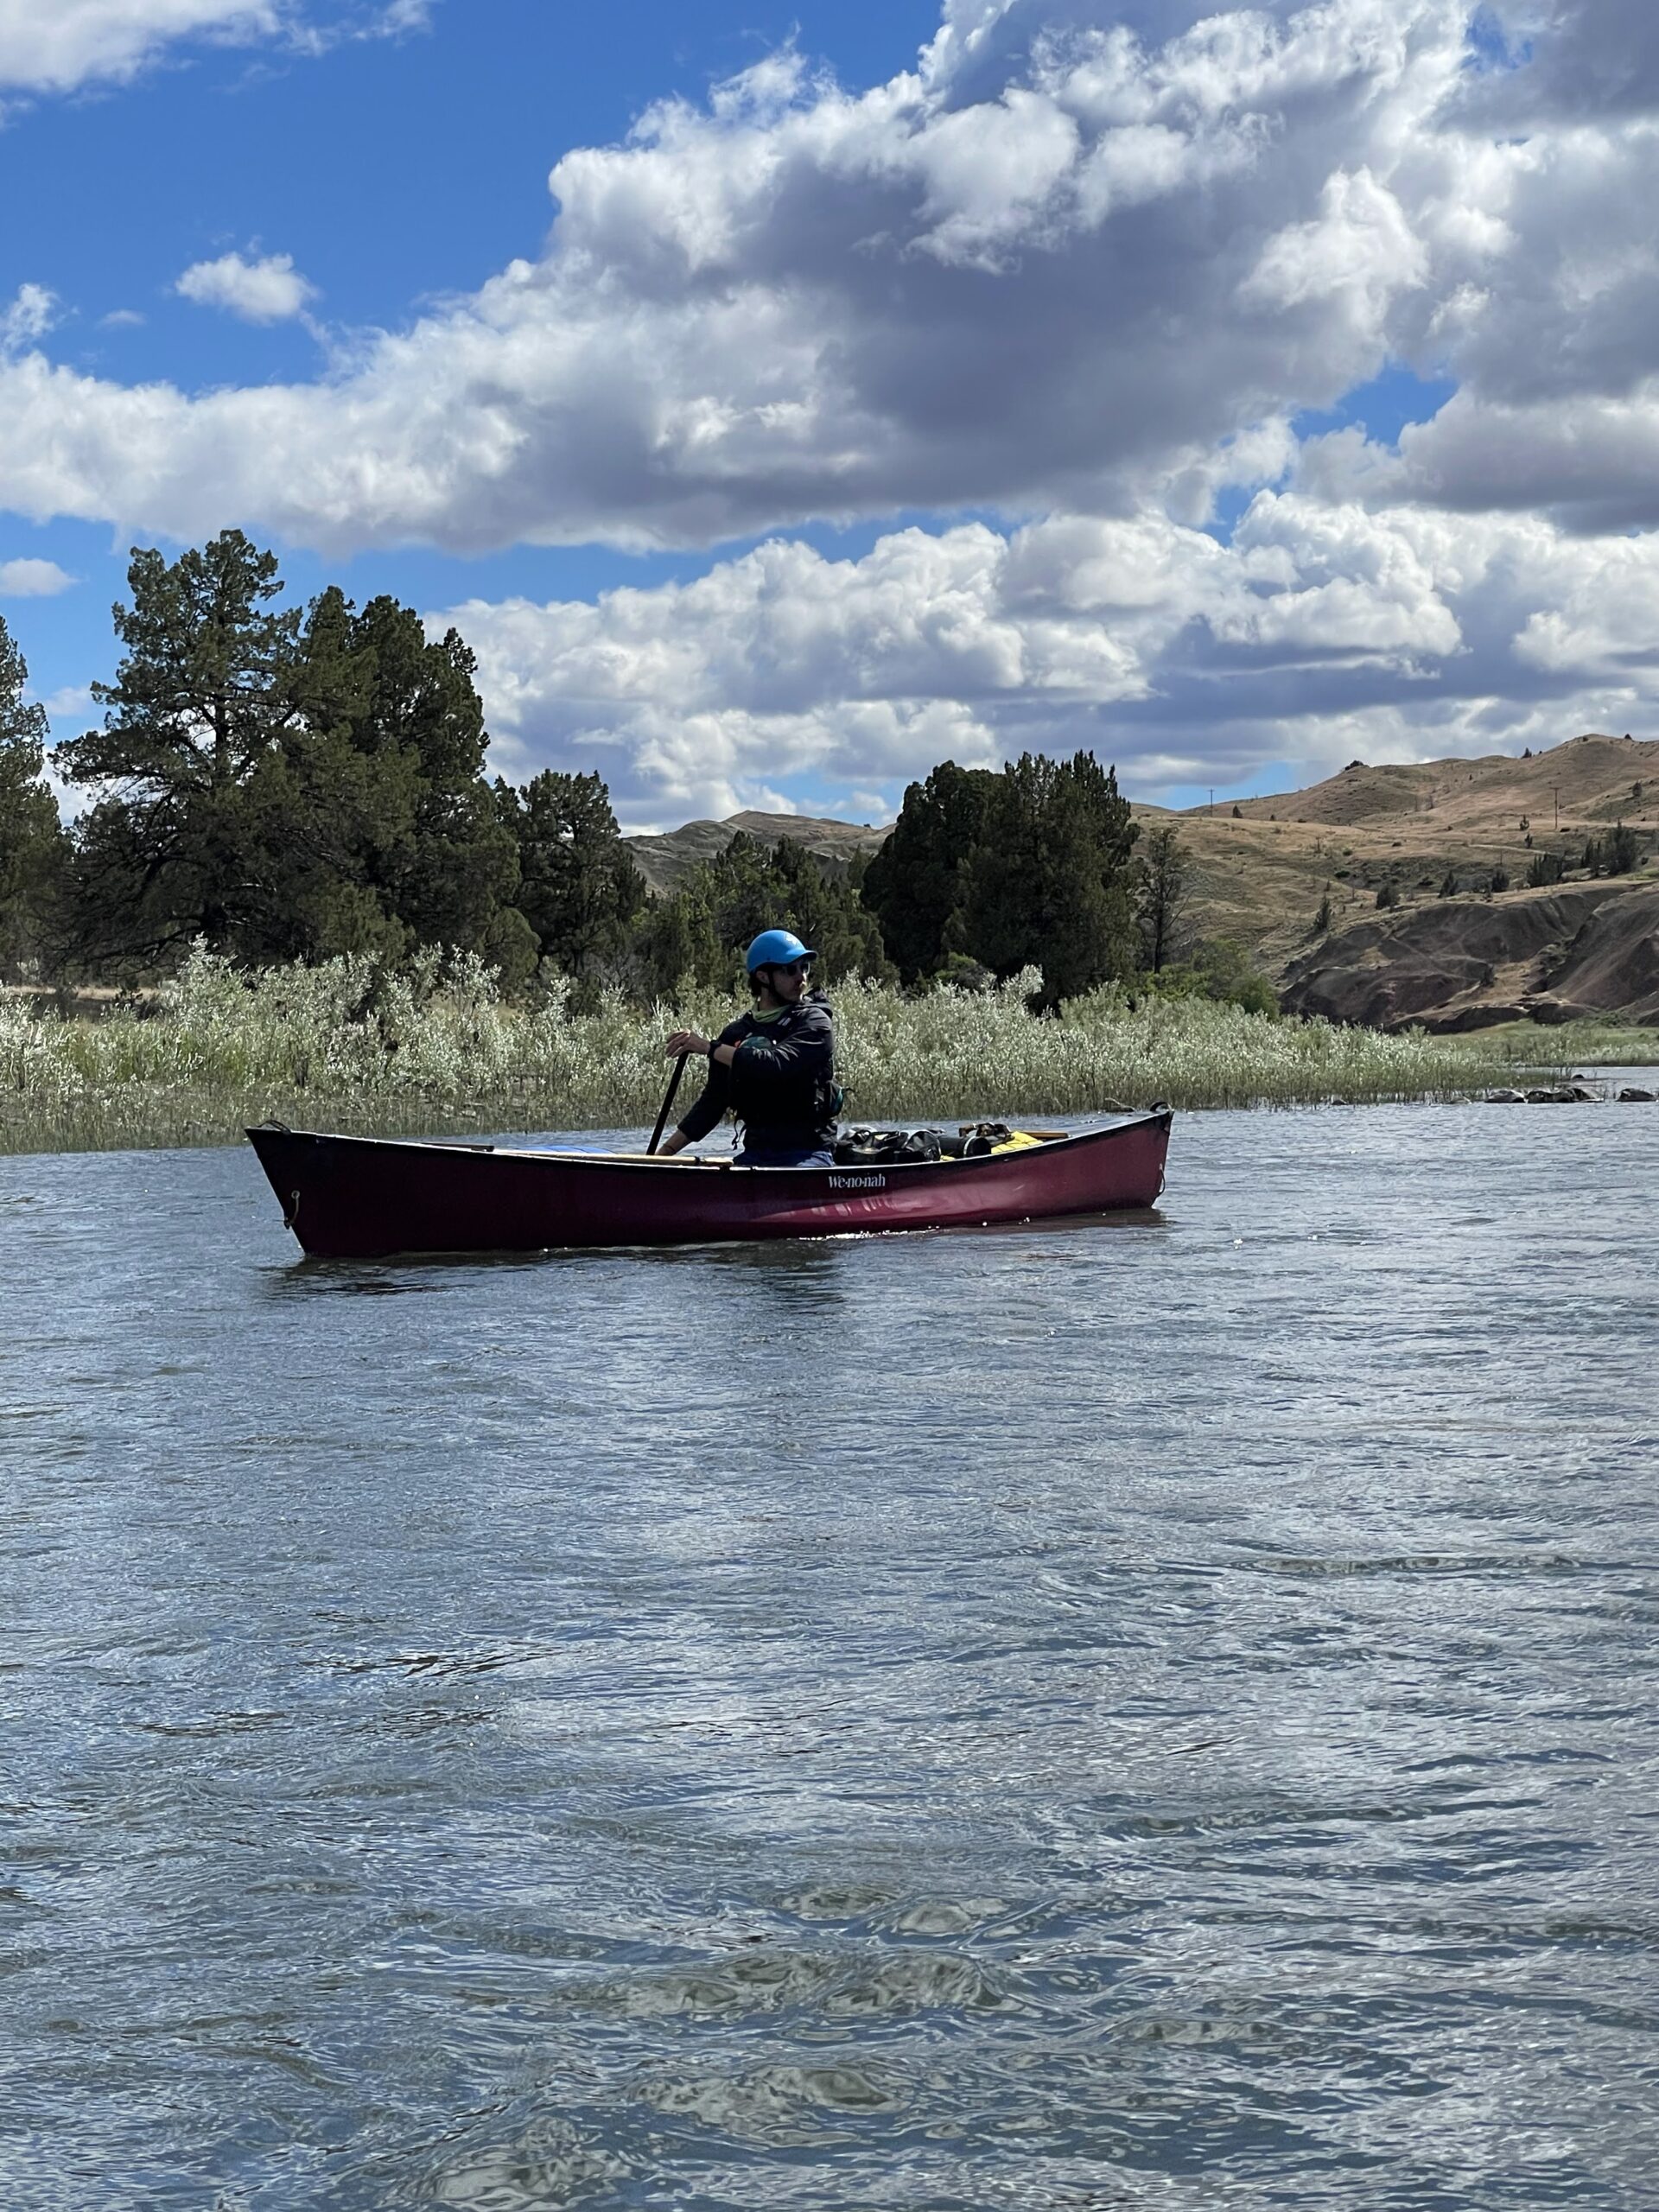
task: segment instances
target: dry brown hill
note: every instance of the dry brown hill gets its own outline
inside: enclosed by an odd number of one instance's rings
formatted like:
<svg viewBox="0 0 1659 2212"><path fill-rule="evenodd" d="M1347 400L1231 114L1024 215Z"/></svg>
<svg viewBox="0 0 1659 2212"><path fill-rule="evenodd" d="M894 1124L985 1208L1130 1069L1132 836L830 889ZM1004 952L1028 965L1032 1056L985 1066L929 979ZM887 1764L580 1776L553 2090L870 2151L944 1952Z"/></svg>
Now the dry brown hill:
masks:
<svg viewBox="0 0 1659 2212"><path fill-rule="evenodd" d="M883 842L891 825L879 828L827 819L746 810L720 822L699 820L672 832L626 838L624 842L651 891L660 895L672 890L693 866L717 857L741 833L769 844L785 839L804 844L817 856L846 865L861 851L873 850Z"/></svg>
<svg viewBox="0 0 1659 2212"><path fill-rule="evenodd" d="M1372 766L1357 760L1332 779L1300 791L1238 802L1244 819L1312 822L1331 827L1374 827L1411 821L1436 828L1501 836L1527 816L1535 834L1577 825L1605 826L1618 819L1659 827L1659 741L1588 734L1540 753Z"/></svg>
<svg viewBox="0 0 1659 2212"><path fill-rule="evenodd" d="M1622 820L1634 830L1646 855L1659 846L1659 743L1590 734L1529 757L1494 756L1372 767L1360 762L1306 790L1188 810L1177 817L1192 859L1195 895L1187 921L1195 934L1234 936L1271 973L1285 976L1310 953L1313 918L1324 897L1331 899L1336 935L1374 912L1378 889L1391 883L1406 911L1439 898L1449 878L1462 890L1484 890L1498 868L1518 887L1535 852L1556 851L1575 866L1586 842Z"/></svg>
<svg viewBox="0 0 1659 2212"><path fill-rule="evenodd" d="M1659 842L1659 742L1591 733L1538 753L1372 766L1358 762L1308 789L1175 812L1136 804L1138 819L1178 824L1189 861L1192 896L1183 921L1187 941L1230 937L1282 984L1297 1007L1345 1007L1344 1019L1470 1026L1505 1018L1525 999L1547 1020L1555 999L1603 1013L1645 1007L1643 899L1618 903L1650 877ZM882 842L887 828L752 812L626 842L653 891L670 890L695 862L715 856L741 831L770 841L790 836L825 857L843 861ZM1644 858L1641 876L1589 885L1576 870L1586 842L1622 820L1637 832ZM1534 908L1553 899L1581 925L1607 909L1565 987L1544 971L1567 948L1555 936L1538 940ZM1568 881L1550 894L1522 890L1527 867L1538 851L1560 853L1573 867ZM1328 897L1333 925L1316 938L1314 916ZM1495 869L1507 874L1514 888L1485 897ZM1378 913L1376 895L1388 883L1400 906ZM1449 880L1472 896L1442 896Z"/></svg>

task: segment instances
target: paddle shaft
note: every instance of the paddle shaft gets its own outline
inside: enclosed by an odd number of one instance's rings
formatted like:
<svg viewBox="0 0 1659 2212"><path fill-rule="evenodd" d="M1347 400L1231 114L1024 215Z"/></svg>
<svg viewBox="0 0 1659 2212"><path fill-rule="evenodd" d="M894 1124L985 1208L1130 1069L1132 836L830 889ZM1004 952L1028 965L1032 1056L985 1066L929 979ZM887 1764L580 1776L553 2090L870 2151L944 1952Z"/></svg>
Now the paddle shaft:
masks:
<svg viewBox="0 0 1659 2212"><path fill-rule="evenodd" d="M672 1075L647 1148L648 1155L655 1155L661 1139L690 1055L683 1053L677 1057Z"/></svg>

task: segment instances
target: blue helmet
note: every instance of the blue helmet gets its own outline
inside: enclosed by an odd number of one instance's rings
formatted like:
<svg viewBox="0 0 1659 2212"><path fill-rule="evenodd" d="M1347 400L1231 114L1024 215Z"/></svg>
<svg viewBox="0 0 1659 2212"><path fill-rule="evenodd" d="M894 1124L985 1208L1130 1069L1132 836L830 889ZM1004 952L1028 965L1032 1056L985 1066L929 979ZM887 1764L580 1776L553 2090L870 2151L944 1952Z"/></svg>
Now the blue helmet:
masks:
<svg viewBox="0 0 1659 2212"><path fill-rule="evenodd" d="M752 976L761 967L790 964L798 960L817 958L817 954L790 931L772 928L758 935L748 946L746 959L747 972Z"/></svg>

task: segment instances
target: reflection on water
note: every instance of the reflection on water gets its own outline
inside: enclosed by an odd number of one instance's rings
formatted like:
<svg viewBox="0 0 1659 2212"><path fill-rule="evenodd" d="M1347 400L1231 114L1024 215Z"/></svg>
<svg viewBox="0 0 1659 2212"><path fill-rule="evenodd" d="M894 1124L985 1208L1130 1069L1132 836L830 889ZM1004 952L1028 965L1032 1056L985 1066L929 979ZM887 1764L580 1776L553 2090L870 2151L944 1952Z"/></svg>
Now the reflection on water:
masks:
<svg viewBox="0 0 1659 2212"><path fill-rule="evenodd" d="M1659 1882L1653 1834L1659 1108L1425 1109L1182 1120L1156 1214L946 1235L386 1264L298 1262L251 1155L209 1153L0 1161L0 1980L6 2212L120 2208L958 2207L1642 2208L1659 2164Z"/></svg>

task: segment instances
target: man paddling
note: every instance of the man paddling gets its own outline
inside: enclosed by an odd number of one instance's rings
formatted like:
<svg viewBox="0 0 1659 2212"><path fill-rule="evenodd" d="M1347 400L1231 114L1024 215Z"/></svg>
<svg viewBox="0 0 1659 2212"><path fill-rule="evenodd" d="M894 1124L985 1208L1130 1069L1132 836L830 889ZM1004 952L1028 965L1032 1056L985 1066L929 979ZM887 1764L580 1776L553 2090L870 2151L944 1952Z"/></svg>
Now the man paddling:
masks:
<svg viewBox="0 0 1659 2212"><path fill-rule="evenodd" d="M808 988L809 969L815 953L788 930L764 931L748 947L745 963L755 1003L711 1040L691 1030L678 1031L667 1040L668 1056L707 1055L709 1077L701 1096L660 1147L662 1154L676 1154L707 1135L728 1109L743 1126L744 1142L734 1164L758 1166L828 1166L833 1165L839 1094L836 1087L833 1016L823 994Z"/></svg>

